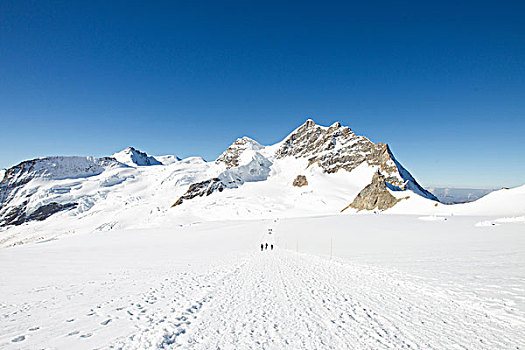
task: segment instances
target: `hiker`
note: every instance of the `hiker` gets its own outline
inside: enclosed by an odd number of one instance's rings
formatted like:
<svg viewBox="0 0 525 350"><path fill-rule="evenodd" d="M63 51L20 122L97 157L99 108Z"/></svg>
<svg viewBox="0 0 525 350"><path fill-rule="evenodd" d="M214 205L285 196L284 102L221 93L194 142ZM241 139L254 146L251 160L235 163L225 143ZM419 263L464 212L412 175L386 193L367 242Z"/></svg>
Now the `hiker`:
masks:
<svg viewBox="0 0 525 350"><path fill-rule="evenodd" d="M265 248L266 251L268 247L268 243L266 243Z"/></svg>
<svg viewBox="0 0 525 350"><path fill-rule="evenodd" d="M261 247L261 251L263 251L264 246L262 242L260 246Z"/></svg>

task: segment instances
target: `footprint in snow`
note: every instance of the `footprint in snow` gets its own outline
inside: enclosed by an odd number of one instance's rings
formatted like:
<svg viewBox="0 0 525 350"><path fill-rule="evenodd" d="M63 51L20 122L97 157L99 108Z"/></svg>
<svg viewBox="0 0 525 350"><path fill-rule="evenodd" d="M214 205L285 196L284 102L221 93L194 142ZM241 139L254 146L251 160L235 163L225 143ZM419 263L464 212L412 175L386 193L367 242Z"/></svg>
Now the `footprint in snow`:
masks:
<svg viewBox="0 0 525 350"><path fill-rule="evenodd" d="M68 322L72 322L75 320L73 319L69 319L65 321L67 322L70 323Z"/></svg>
<svg viewBox="0 0 525 350"><path fill-rule="evenodd" d="M100 324L104 326L110 323L111 321L111 319L108 319L104 321L100 323Z"/></svg>
<svg viewBox="0 0 525 350"><path fill-rule="evenodd" d="M80 333L79 331L74 331L69 333L66 335L71 336L76 335Z"/></svg>
<svg viewBox="0 0 525 350"><path fill-rule="evenodd" d="M25 336L24 335L20 335L22 336L19 336L11 340L11 342L16 343L16 342L20 342L25 340Z"/></svg>
<svg viewBox="0 0 525 350"><path fill-rule="evenodd" d="M79 338L87 338L92 336L92 333L87 333L79 336L81 337Z"/></svg>
<svg viewBox="0 0 525 350"><path fill-rule="evenodd" d="M35 331L39 329L41 327L33 327L28 329L30 331Z"/></svg>

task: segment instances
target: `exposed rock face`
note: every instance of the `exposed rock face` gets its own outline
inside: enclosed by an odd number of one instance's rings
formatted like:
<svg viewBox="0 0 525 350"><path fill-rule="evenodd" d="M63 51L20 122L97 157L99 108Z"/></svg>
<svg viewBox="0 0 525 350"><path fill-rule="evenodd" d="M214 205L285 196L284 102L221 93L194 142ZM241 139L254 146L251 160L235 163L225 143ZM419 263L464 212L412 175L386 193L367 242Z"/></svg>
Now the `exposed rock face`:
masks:
<svg viewBox="0 0 525 350"><path fill-rule="evenodd" d="M182 204L184 200L191 199L197 197L207 196L216 191L222 192L225 188L236 188L247 182L265 181L270 173L271 162L259 153L255 153L251 161L247 164L226 170L217 177L212 179L190 185L190 186L186 193L177 200L172 206L173 207Z"/></svg>
<svg viewBox="0 0 525 350"><path fill-rule="evenodd" d="M373 175L371 184L368 185L359 193L351 204L342 210L343 211L349 208L353 208L359 210L372 210L376 209L381 210L385 210L391 208L401 200L396 198L388 191L385 178L379 171Z"/></svg>
<svg viewBox="0 0 525 350"><path fill-rule="evenodd" d="M226 169L231 169L231 168L239 166L240 162L240 158L244 151L249 150L257 151L263 149L264 147L255 141L247 137L243 137L238 139L231 145L214 161L218 164L223 163L226 165Z"/></svg>
<svg viewBox="0 0 525 350"><path fill-rule="evenodd" d="M372 165L377 165L381 166L381 171L387 174L397 172L397 169L390 156L388 146L380 143L376 145L364 136L356 136L349 127L341 127L340 123L335 123L329 127L316 126L313 121L308 120L285 140L282 146L277 150L276 154L277 158L283 158L287 156L293 156L296 158L308 158L310 165L315 164L319 165L326 173L333 173L342 169L351 171L365 161ZM401 179L392 178L397 184L402 184Z"/></svg>
<svg viewBox="0 0 525 350"><path fill-rule="evenodd" d="M309 166L316 164L328 173L334 173L340 170L352 171L364 162L371 166L378 166L388 183L398 190L410 189L429 199L438 200L435 196L421 187L408 171L401 166L395 159L388 145L381 143L375 144L365 137L355 135L349 127L342 127L340 123L335 123L328 127L317 126L312 120L309 120L287 137L281 146L276 152L276 158L280 159L290 156L297 158L308 158Z"/></svg>
<svg viewBox="0 0 525 350"><path fill-rule="evenodd" d="M32 212L27 214L27 206L28 202L26 200L21 206L17 207L11 207L3 217L0 222L0 226L14 225L18 225L22 224L26 222L35 220L40 221L44 220L52 215L62 211L75 208L77 205L77 203L70 203L62 204L54 202L41 206Z"/></svg>
<svg viewBox="0 0 525 350"><path fill-rule="evenodd" d="M0 226L13 225L18 225L30 220L42 220L60 211L76 207L77 203L65 203L51 202L38 206L38 202L30 205L33 198L39 200L38 195L34 197L38 189L29 184L34 180L43 181L79 178L98 175L107 169L126 166L109 157L104 158L82 157L46 157L22 162L6 171L3 179L0 183ZM29 208L33 208L37 206L31 213Z"/></svg>
<svg viewBox="0 0 525 350"><path fill-rule="evenodd" d="M190 185L186 193L177 200L172 206L173 207L177 206L181 204L185 201L197 197L201 197L205 195L207 196L216 191L222 192L224 190L225 186L222 181L218 178L214 178L212 179Z"/></svg>
<svg viewBox="0 0 525 350"><path fill-rule="evenodd" d="M306 176L302 175L298 175L294 180L293 182L293 186L300 187L309 185L308 184L308 180L307 182Z"/></svg>

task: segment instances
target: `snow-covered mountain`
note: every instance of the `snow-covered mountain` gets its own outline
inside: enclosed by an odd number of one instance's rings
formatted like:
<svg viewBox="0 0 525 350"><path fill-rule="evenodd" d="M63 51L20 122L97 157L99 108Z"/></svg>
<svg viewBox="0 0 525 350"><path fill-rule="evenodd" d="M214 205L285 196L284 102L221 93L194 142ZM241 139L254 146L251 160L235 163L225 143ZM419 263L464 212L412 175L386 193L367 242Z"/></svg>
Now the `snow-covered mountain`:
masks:
<svg viewBox="0 0 525 350"><path fill-rule="evenodd" d="M86 207L70 195L71 190L81 185L83 179L99 175L107 170L128 167L112 158L72 157L46 157L23 162L7 170L0 184L0 226L19 225L27 221L42 220L58 212L79 207L78 211ZM70 182L69 186L61 185L65 182Z"/></svg>
<svg viewBox="0 0 525 350"><path fill-rule="evenodd" d="M277 144L265 146L247 137L239 138L215 160L207 162L197 156L180 160L175 156L152 156L130 147L107 158L77 157L46 157L23 162L7 170L0 184L0 247L75 233L158 226L180 225L213 220L293 217L327 215L378 212L411 214L475 214L477 210L486 211L491 202L492 194L483 198L488 204L476 206L477 202L450 206L438 202L436 197L419 185L415 179L395 158L388 145L371 141L365 137L357 135L349 128L336 123L328 127L316 125L312 120L308 120ZM505 205L498 207L507 213L525 211L524 205ZM504 192L503 197L521 198L521 192L516 189Z"/></svg>
<svg viewBox="0 0 525 350"><path fill-rule="evenodd" d="M317 126L314 121L309 119L301 126L295 130L281 142L275 145L265 147L246 137L236 140L214 163L225 166L225 171L210 179L192 185L184 195L175 202L174 206L180 205L186 200L211 194L216 191L222 191L227 188L235 188L246 182L254 182L266 180L270 174L274 163L279 163L281 168L291 170L295 163L298 167L294 178L309 169L313 169L312 177L318 171L324 174L351 173L359 167L367 168L372 171L366 180L371 181L373 173L377 170L383 175L381 178L385 185L393 191L409 191L432 200L438 200L435 196L421 187L408 171L399 164L386 144L375 144L365 137L355 135L350 128L344 127L339 123L335 123L329 127ZM284 189L292 180L284 178L282 185ZM279 167L275 166L273 174L274 178L280 176L275 170ZM374 197L367 199L370 203L376 201ZM363 206L355 209L365 209Z"/></svg>
<svg viewBox="0 0 525 350"><path fill-rule="evenodd" d="M148 156L147 154L140 151L132 147L127 147L127 148L119 152L113 154L111 157L115 159L121 163L131 166L143 166L158 165L162 165L162 163L152 156Z"/></svg>

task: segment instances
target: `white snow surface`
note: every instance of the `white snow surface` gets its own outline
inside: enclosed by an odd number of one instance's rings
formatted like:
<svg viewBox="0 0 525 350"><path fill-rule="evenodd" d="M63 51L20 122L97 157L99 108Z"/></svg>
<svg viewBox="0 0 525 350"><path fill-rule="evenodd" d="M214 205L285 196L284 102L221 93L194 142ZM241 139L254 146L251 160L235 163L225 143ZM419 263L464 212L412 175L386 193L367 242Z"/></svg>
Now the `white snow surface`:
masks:
<svg viewBox="0 0 525 350"><path fill-rule="evenodd" d="M454 216L445 221L422 221L411 215L340 215L304 218L207 222L151 228L82 234L57 240L51 239L3 250L0 259L0 349L111 349L380 349L419 348L430 349L520 349L525 343L525 238L522 223L514 222L491 228L474 227L483 217ZM265 242L274 243L276 249L261 252L259 246Z"/></svg>

